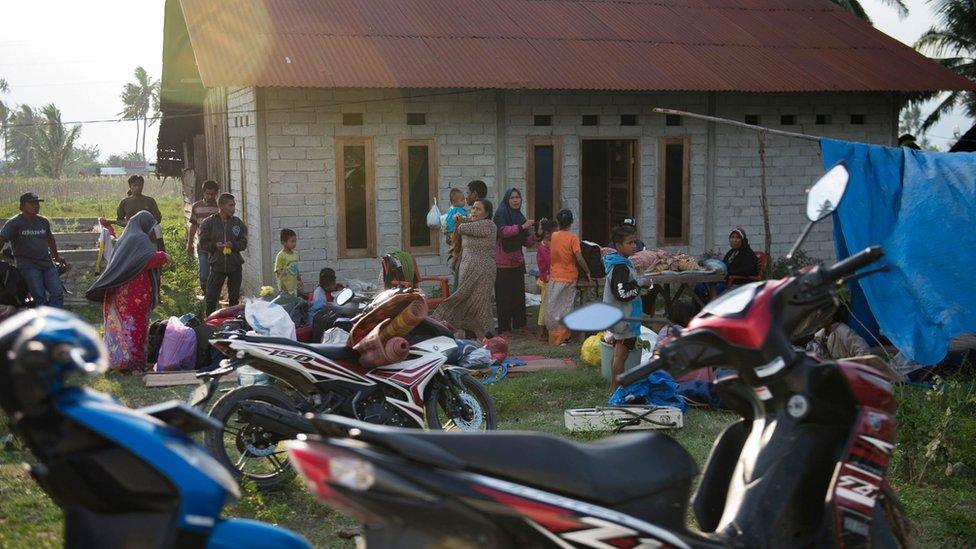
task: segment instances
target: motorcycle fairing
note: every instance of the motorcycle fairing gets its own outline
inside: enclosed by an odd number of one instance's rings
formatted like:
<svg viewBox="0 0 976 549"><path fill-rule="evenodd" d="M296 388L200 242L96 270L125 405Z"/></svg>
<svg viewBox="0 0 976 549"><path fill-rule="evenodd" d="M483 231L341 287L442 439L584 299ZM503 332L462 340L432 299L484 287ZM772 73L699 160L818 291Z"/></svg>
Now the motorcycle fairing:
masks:
<svg viewBox="0 0 976 549"><path fill-rule="evenodd" d="M399 399L387 395L385 400L408 415L421 426L426 426L426 418L424 393L428 384L446 360L445 355L434 353L410 360L391 365L378 367L371 370L367 376L397 390L405 398Z"/></svg>

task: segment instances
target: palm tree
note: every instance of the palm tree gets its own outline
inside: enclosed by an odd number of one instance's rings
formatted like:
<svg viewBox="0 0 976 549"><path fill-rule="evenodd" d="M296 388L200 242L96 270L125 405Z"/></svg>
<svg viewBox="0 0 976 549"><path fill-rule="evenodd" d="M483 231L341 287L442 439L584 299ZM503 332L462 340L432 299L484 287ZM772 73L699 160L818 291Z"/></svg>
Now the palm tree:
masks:
<svg viewBox="0 0 976 549"><path fill-rule="evenodd" d="M870 24L873 24L860 2L857 0L830 0L834 3L855 15L857 17ZM900 18L903 18L908 15L908 10L903 0L882 0L882 3L896 9Z"/></svg>
<svg viewBox="0 0 976 549"><path fill-rule="evenodd" d="M923 34L915 44L915 48L920 51L927 51L938 57L937 61L945 67L968 79L976 81L976 3L972 0L929 0L929 4L934 4L938 23ZM950 112L958 105L964 106L967 116L976 117L976 92L968 91L952 91L924 121L920 127L923 131L929 129L944 115ZM917 103L933 98L938 94L933 93L912 97L911 102Z"/></svg>
<svg viewBox="0 0 976 549"><path fill-rule="evenodd" d="M61 112L53 103L43 106L40 111L44 119L39 126L33 148L39 174L59 180L63 173L65 165L71 160L74 154L74 144L80 134L81 126L75 125L69 129L61 121Z"/></svg>
<svg viewBox="0 0 976 549"><path fill-rule="evenodd" d="M2 159L6 164L7 154L7 127L11 113L9 107L0 99L0 137L3 141L3 154ZM0 77L0 93L5 93L9 92L9 87L8 82L4 79Z"/></svg>
<svg viewBox="0 0 976 549"><path fill-rule="evenodd" d="M158 106L159 81L151 78L143 67L139 66L134 70L135 82L125 84L122 91L121 97L124 107L119 115L127 119L134 119L137 123L136 127L137 131L135 152L139 152L139 136L140 132L139 120L142 124L142 153L145 157L145 147L146 131L149 125L155 122L149 123L149 117L150 111L154 111Z"/></svg>
<svg viewBox="0 0 976 549"><path fill-rule="evenodd" d="M33 144L36 139L38 118L36 113L29 105L20 105L10 113L8 126L9 132L9 150L11 157L9 164L13 171L21 175L29 177L35 175L35 164L33 154Z"/></svg>

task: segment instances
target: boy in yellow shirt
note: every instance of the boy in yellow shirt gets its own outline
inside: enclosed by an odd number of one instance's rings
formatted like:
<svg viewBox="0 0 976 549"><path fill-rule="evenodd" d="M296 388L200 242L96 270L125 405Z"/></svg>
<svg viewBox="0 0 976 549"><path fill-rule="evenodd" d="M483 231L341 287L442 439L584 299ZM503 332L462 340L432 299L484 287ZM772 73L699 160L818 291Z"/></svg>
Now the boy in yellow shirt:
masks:
<svg viewBox="0 0 976 549"><path fill-rule="evenodd" d="M301 290L302 283L298 264L299 258L295 249L297 245L297 234L292 229L282 229L280 232L280 241L283 247L276 256L275 265L275 272L277 279L279 292L295 295Z"/></svg>

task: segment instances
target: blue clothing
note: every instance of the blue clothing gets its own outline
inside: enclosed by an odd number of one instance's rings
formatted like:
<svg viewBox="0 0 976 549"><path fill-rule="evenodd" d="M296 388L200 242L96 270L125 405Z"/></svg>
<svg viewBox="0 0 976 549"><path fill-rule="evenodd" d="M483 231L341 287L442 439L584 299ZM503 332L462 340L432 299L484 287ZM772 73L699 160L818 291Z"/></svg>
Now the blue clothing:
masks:
<svg viewBox="0 0 976 549"><path fill-rule="evenodd" d="M446 223L445 232L449 235L453 233L456 228L456 222L454 218L455 215L459 214L463 217L467 217L467 212L465 208L461 206L452 206L448 211L446 215Z"/></svg>
<svg viewBox="0 0 976 549"><path fill-rule="evenodd" d="M851 286L854 318L849 324L863 335L880 331L907 357L925 365L935 364L945 356L949 341L957 335L976 332L976 294L973 290L972 268L967 259L976 246L976 232L973 221L976 210L976 153L935 153L823 139L821 143L825 168L844 160L851 175L846 193L834 215L834 234L837 256L841 259L872 245L883 245L885 256L875 265L888 264L892 270L866 277Z"/></svg>
<svg viewBox="0 0 976 549"><path fill-rule="evenodd" d="M63 308L63 285L59 276L57 267L52 264L50 266L42 269L29 265L19 266L18 269L37 305L45 305L58 308Z"/></svg>
<svg viewBox="0 0 976 549"><path fill-rule="evenodd" d="M643 404L678 408L683 412L687 412L687 403L679 394L678 389L679 385L667 371L658 370L651 373L647 377L628 386L618 387L609 399L608 404L612 406L619 406Z"/></svg>
<svg viewBox="0 0 976 549"><path fill-rule="evenodd" d="M210 267L209 260L209 253L198 249L197 255L198 257L198 278L202 287L205 287L209 274Z"/></svg>
<svg viewBox="0 0 976 549"><path fill-rule="evenodd" d="M614 251L602 257L605 272L609 274L613 271L613 267L617 265L624 265L633 273L635 270L633 263L629 258L621 256L618 252ZM634 319L640 319L643 314L643 305L641 299L635 299L630 302L630 311L628 316ZM631 320L629 326L633 332L635 337L640 335L640 324L639 320ZM616 305L625 305L615 299ZM605 294L603 302L607 302L607 297ZM608 284L611 279L608 275Z"/></svg>

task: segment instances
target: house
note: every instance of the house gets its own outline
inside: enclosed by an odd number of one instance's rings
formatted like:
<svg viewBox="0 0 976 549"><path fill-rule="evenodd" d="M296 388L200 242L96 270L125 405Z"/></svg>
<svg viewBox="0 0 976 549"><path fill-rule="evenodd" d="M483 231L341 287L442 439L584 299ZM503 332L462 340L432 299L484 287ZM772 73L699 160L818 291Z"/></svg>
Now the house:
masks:
<svg viewBox="0 0 976 549"><path fill-rule="evenodd" d="M976 125L975 125L963 134L949 150L949 152L976 152Z"/></svg>
<svg viewBox="0 0 976 549"><path fill-rule="evenodd" d="M193 174L186 186L191 194L205 178L215 178L238 197L238 209L251 230L244 281L252 288L270 282L281 227L297 230L304 280L315 280L321 266L335 267L341 278L377 279L378 256L398 248L414 251L425 274L447 274L442 235L423 223L432 201L447 205L449 189L484 179L495 202L509 186L525 190L528 217L550 217L562 207L574 210L582 238L606 243L611 226L626 216L638 216L642 238L651 246L694 253L726 250L729 229L741 225L759 250L763 242L757 132L685 117L654 114L654 107L668 107L802 133L884 144L895 143L898 114L905 94L920 91L974 89L974 85L824 0L619 1L609 0L167 0L158 170ZM773 254L783 255L804 225L804 189L823 172L817 143L768 135L765 150ZM823 260L834 256L829 224L818 226L805 249Z"/></svg>

